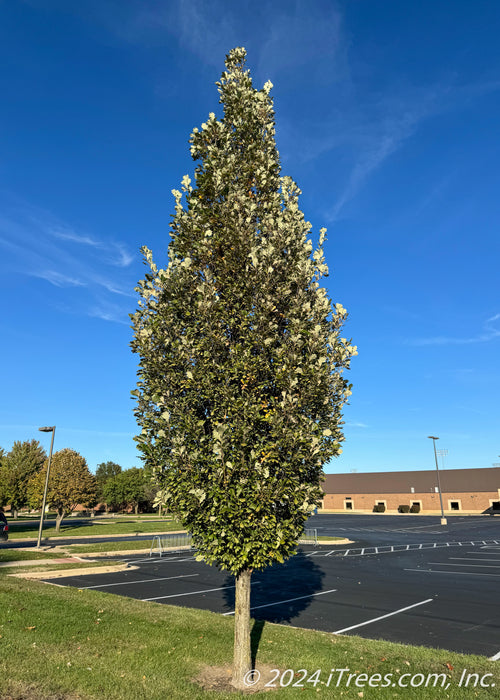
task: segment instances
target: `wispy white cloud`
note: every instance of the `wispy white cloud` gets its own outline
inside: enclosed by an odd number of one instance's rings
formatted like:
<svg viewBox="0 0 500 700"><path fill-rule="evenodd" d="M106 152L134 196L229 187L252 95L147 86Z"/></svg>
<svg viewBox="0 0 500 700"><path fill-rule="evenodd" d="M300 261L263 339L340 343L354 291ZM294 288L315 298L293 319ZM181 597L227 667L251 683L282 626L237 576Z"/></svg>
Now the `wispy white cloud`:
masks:
<svg viewBox="0 0 500 700"><path fill-rule="evenodd" d="M222 54L228 51L236 40L236 29L238 14L227 11L227 5L217 0L207 3L202 0L180 0L176 7L177 13L169 18L170 22L169 26L173 29L177 25L177 34L179 42L201 58L209 65L220 66Z"/></svg>
<svg viewBox="0 0 500 700"><path fill-rule="evenodd" d="M449 187L452 182L456 179L458 173L454 172L446 175L433 184L429 191L422 200L415 208L413 212L413 216L417 216L433 205L442 198L443 195Z"/></svg>
<svg viewBox="0 0 500 700"><path fill-rule="evenodd" d="M387 97L378 95L373 101L367 100L364 104L364 113L350 109L346 115L350 117L351 123L341 132L354 157L347 181L327 215L327 220L333 222L338 219L346 204L355 197L372 174L377 170L412 137L422 122L436 112L442 98L448 91L448 86L433 86L425 90L409 91Z"/></svg>
<svg viewBox="0 0 500 700"><path fill-rule="evenodd" d="M361 422L355 422L349 421L345 423L346 428L347 427L358 428L366 428L370 427L366 424Z"/></svg>
<svg viewBox="0 0 500 700"><path fill-rule="evenodd" d="M134 432L113 431L105 431L89 429L85 429L66 427L58 427L57 432L59 437L66 435L89 435L113 437L126 438L133 438L135 434ZM36 434L38 430L38 425L8 424L0 424L0 429L8 431L26 431Z"/></svg>
<svg viewBox="0 0 500 700"><path fill-rule="evenodd" d="M267 37L264 31L258 62L258 72L262 77L274 79L280 73L285 77L296 77L298 68L307 67L307 80L327 84L348 78L349 72L345 39L342 24L342 15L334 3L325 6L300 0L293 4L285 5L281 11L276 7L273 8L273 21L267 26Z"/></svg>
<svg viewBox="0 0 500 700"><path fill-rule="evenodd" d="M110 264L120 267L127 267L133 262L133 257L129 252L124 244L111 241L98 240L87 235L81 235L70 229L66 229L50 227L46 231L57 239L63 240L81 245L87 246L104 251ZM38 221L39 226L42 222Z"/></svg>
<svg viewBox="0 0 500 700"><path fill-rule="evenodd" d="M29 273L31 276L40 278L45 280L57 287L81 287L86 286L86 283L62 273L52 270L48 270L44 271L32 271Z"/></svg>
<svg viewBox="0 0 500 700"><path fill-rule="evenodd" d="M128 438L133 439L135 432L108 431L104 431L88 429L80 429L68 427L69 428L60 429L60 433L71 435L73 434L78 435L89 435L109 437Z"/></svg>
<svg viewBox="0 0 500 700"><path fill-rule="evenodd" d="M130 326L131 322L128 316L128 312L122 308L109 304L99 304L89 308L88 313L89 317L97 318L109 322Z"/></svg>
<svg viewBox="0 0 500 700"><path fill-rule="evenodd" d="M181 0L171 3L154 0L108 0L104 3L97 0L88 0L84 5L72 10L103 24L117 40L142 46L159 46L174 42L200 59L205 66L221 68L224 55L233 47L243 45L251 51L250 62L256 69L257 78L264 81L276 74L295 76L298 68L307 65L309 80L332 83L343 72L347 65L343 59L346 44L341 26L343 17L336 4L296 0L292 3L278 3L268 0L258 3L232 3L225 0ZM258 26L258 33L255 37L256 22ZM322 56L318 60L318 47Z"/></svg>
<svg viewBox="0 0 500 700"><path fill-rule="evenodd" d="M171 42L176 42L197 56L207 65L220 65L223 54L231 48L236 40L238 20L242 17L235 4L234 10L221 0L213 0L209 3L198 0L179 0L175 3L169 2L160 3L155 0L129 0L125 3L121 0L108 0L104 3L99 0L89 0L83 5L72 10L88 17L104 26L117 41L148 47L165 45Z"/></svg>
<svg viewBox="0 0 500 700"><path fill-rule="evenodd" d="M108 280L100 279L102 280L96 280L98 284L102 285L106 290L114 294L131 298L137 298L137 295L120 287L112 282Z"/></svg>
<svg viewBox="0 0 500 700"><path fill-rule="evenodd" d="M5 267L6 272L16 270L30 277L41 279L58 288L72 289L73 301L70 305L62 298L54 302L62 312L85 314L107 321L128 324L127 315L132 309L130 303L119 305L113 299L117 297L135 298L133 291L136 281L130 274L129 269L134 259L124 243L102 238L77 231L71 226L59 220L50 213L13 198L2 192L0 198L2 213L0 217L0 244L5 253L0 259L0 268Z"/></svg>
<svg viewBox="0 0 500 700"><path fill-rule="evenodd" d="M110 260L111 264L115 265L119 267L127 267L133 262L134 258L123 244L112 243L110 245L113 256Z"/></svg>
<svg viewBox="0 0 500 700"><path fill-rule="evenodd" d="M373 143L372 146L360 154L349 176L347 184L336 201L334 205L327 215L328 222L334 222L338 217L345 204L351 200L357 193L372 172L376 170L392 153L394 153L402 142L407 136L411 129L409 124L405 127L404 123L394 127L392 131L383 135L379 141Z"/></svg>
<svg viewBox="0 0 500 700"><path fill-rule="evenodd" d="M72 230L67 229L55 228L52 227L48 229L52 236L59 239L99 248L103 247L102 243L88 236L84 235L80 235L76 233Z"/></svg>
<svg viewBox="0 0 500 700"><path fill-rule="evenodd" d="M457 85L455 76L417 89L411 86L393 88L391 92L372 97L366 96L358 105L355 101L344 105L343 112L334 116L334 136L324 139L323 143L317 145L316 153L325 152L347 146L353 155L352 162L345 186L326 215L328 221L333 222L338 219L345 206L357 195L371 175L376 171L413 136L425 121L446 112L462 109L472 101L490 93L500 90L500 81L489 81L467 85ZM432 200L448 183L445 178L430 196ZM428 205L430 201L422 204Z"/></svg>
<svg viewBox="0 0 500 700"><path fill-rule="evenodd" d="M488 342L500 337L500 313L491 317L486 320L481 331L474 335L467 337L437 336L408 340L406 344L417 346L432 346L455 345L463 345Z"/></svg>

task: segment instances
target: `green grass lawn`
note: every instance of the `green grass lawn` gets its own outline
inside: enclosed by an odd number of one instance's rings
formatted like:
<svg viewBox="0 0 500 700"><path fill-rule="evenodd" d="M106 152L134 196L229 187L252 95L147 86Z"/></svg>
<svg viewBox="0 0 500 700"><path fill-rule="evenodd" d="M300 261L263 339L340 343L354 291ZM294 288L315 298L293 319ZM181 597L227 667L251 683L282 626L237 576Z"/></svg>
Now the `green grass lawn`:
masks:
<svg viewBox="0 0 500 700"><path fill-rule="evenodd" d="M152 537L151 540L131 540L125 539L119 542L97 542L93 544L75 545L64 545L71 554L88 553L111 552L133 550L149 550L152 543Z"/></svg>
<svg viewBox="0 0 500 700"><path fill-rule="evenodd" d="M9 562L13 562L25 560L46 559L58 558L59 557L64 556L64 554L48 552L14 549L2 549L0 551L0 563Z"/></svg>
<svg viewBox="0 0 500 700"><path fill-rule="evenodd" d="M110 519L105 521L101 520L89 520L82 524L72 522L68 519L63 521L60 533L56 533L55 526L43 528L43 538L60 537L129 534L137 535L158 532L167 532L182 529L181 525L174 520L158 520L154 522L144 521L126 521ZM23 539L38 536L39 521L25 521L18 523L9 521L9 540Z"/></svg>
<svg viewBox="0 0 500 700"><path fill-rule="evenodd" d="M216 698L231 698L234 694L202 690L193 680L207 663L219 666L229 665L232 657L233 620L210 612L143 602L93 590L53 587L46 584L1 576L0 584L0 697L27 700L150 700ZM416 697L427 700L477 698L498 698L500 686L499 664L483 658L340 636L270 624L259 623L255 634L257 663L280 669L306 670L309 678L319 668L318 683L303 681L303 688L279 688L274 696L309 698L336 697L369 700ZM449 688L397 688L397 679L406 674L443 674ZM464 668L468 673L495 674L485 681L497 687L457 687ZM353 677L349 686L343 681L338 687L326 686L331 669L348 668ZM385 688L369 687L362 674L375 678L391 674L396 686ZM292 680L300 683L301 673Z"/></svg>

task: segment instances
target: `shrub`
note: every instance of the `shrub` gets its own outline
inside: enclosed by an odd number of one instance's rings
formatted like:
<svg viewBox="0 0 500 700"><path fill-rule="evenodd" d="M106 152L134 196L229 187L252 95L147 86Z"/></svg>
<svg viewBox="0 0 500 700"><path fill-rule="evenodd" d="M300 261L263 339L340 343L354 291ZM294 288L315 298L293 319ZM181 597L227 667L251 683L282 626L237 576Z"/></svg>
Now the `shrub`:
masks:
<svg viewBox="0 0 500 700"><path fill-rule="evenodd" d="M385 504L375 504L373 508L373 512L376 512L381 513L385 512L386 508Z"/></svg>
<svg viewBox="0 0 500 700"><path fill-rule="evenodd" d="M398 510L399 513L409 513L410 511L410 507L411 506L403 504L405 505L399 505Z"/></svg>
<svg viewBox="0 0 500 700"><path fill-rule="evenodd" d="M413 504L410 509L410 513L419 513L421 509L420 504Z"/></svg>

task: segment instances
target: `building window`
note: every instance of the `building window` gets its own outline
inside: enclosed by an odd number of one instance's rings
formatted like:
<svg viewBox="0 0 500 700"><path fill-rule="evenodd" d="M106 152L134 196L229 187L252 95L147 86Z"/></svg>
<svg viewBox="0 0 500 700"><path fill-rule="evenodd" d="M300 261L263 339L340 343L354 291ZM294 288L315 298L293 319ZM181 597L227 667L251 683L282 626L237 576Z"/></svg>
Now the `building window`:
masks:
<svg viewBox="0 0 500 700"><path fill-rule="evenodd" d="M351 497L346 497L344 502L344 506L345 510L353 510L353 502Z"/></svg>
<svg viewBox="0 0 500 700"><path fill-rule="evenodd" d="M460 503L460 501L456 500L454 501L449 501L449 509L453 511L457 511L461 510Z"/></svg>
<svg viewBox="0 0 500 700"><path fill-rule="evenodd" d="M499 512L500 512L500 501L490 501L490 506L492 511Z"/></svg>

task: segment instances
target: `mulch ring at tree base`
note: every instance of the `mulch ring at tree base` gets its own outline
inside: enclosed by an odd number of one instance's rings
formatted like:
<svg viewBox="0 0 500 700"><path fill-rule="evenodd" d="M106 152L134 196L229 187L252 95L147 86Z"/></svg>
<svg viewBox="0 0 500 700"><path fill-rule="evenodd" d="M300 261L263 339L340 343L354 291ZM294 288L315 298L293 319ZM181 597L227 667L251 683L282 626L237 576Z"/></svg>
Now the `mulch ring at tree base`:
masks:
<svg viewBox="0 0 500 700"><path fill-rule="evenodd" d="M232 666L203 666L198 675L192 680L205 690L209 691L230 692L248 694L271 691L280 688L278 675L278 681L273 683L273 687L265 685L272 682L276 677L276 668L270 665L259 664L257 668L250 672L246 687L238 690L232 683Z"/></svg>

